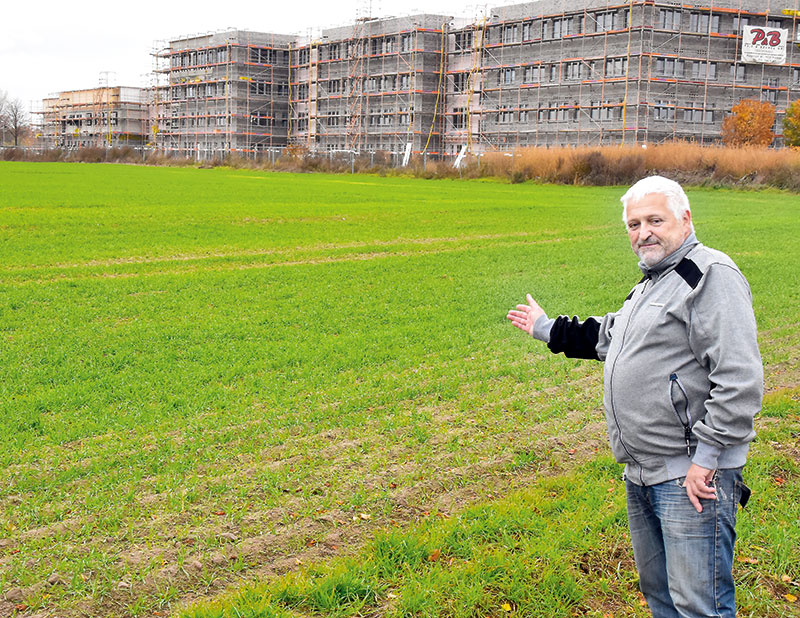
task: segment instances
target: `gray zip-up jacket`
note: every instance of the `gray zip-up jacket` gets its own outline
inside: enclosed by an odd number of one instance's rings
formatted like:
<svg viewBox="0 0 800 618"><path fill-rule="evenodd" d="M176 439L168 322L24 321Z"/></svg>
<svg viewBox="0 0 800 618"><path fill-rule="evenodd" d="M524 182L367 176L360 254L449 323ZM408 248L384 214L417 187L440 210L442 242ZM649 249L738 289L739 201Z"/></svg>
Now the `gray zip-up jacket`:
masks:
<svg viewBox="0 0 800 618"><path fill-rule="evenodd" d="M708 469L736 468L745 464L750 442L755 436L752 420L761 407L763 392L763 369L757 342L757 332L748 283L733 261L724 253L705 247L691 233L678 250L651 268L640 265L645 277L635 286L618 312L584 320L561 316L554 321L542 315L535 324L533 336L548 343L551 351L579 358L592 358L604 361L604 400L611 446L617 461L626 464L626 477L635 484L652 485L685 476L692 462Z"/></svg>

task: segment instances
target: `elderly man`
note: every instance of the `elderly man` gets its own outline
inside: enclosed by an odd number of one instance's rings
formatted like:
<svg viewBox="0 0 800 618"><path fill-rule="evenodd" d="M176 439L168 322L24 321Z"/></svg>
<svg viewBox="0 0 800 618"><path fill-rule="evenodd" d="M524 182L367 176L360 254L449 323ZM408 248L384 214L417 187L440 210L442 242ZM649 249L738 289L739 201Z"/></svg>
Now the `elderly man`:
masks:
<svg viewBox="0 0 800 618"><path fill-rule="evenodd" d="M695 236L688 199L679 184L657 175L637 182L622 198L623 220L644 276L616 312L580 321L563 316L551 320L530 295L507 316L515 326L547 344L550 351L571 357L604 360L604 402L611 446L617 461L624 463L629 525L641 589L654 618L736 616L732 564L737 506L746 503L750 493L741 478L753 432L753 419L762 404L763 372L757 341L757 331L748 283L729 256L700 244Z"/></svg>

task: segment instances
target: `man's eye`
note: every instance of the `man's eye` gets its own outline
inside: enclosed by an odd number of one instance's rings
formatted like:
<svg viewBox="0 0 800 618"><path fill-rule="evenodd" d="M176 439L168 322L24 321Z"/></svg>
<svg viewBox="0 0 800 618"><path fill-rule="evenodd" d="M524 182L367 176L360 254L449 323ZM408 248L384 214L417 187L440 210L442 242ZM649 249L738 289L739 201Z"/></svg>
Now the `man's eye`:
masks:
<svg viewBox="0 0 800 618"><path fill-rule="evenodd" d="M634 223L630 223L628 226L631 230L635 229L637 226L638 228L638 224Z"/></svg>

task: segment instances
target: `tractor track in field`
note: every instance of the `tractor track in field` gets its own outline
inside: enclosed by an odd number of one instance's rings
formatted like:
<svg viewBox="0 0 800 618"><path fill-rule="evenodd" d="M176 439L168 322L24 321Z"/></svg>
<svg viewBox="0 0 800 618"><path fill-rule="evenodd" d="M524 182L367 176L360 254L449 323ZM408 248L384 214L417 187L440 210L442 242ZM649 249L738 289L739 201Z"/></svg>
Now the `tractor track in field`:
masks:
<svg viewBox="0 0 800 618"><path fill-rule="evenodd" d="M384 243L349 243L341 245L327 245L320 248L221 253L152 258L136 257L114 260L89 262L81 264L64 264L41 266L0 268L0 285L15 286L40 285L98 279L138 278L177 275L202 272L219 272L359 262L390 258L426 256L479 249L490 249L496 246L508 247L542 245L547 245L586 239L586 237L576 237L529 240L518 240L533 237L526 233L507 235L481 235L466 237L416 239L412 240L388 241ZM341 250L378 247L385 250L343 253L339 255L323 255L263 262L227 262L227 260L254 260L258 258L281 257L289 258L300 253L311 251ZM122 272L111 272L97 269L129 266L143 266L164 264L175 263L175 268ZM424 247L440 243L446 245L432 249L406 250L410 246ZM475 243L486 241L507 241L496 244L475 246ZM403 250L391 250L392 247L403 247ZM41 271L55 271L43 275Z"/></svg>
<svg viewBox="0 0 800 618"><path fill-rule="evenodd" d="M422 246L443 243L452 243L491 240L537 238L542 233L521 232L499 234L479 234L455 236L405 238L400 237L389 240L355 241L340 243L322 243L311 245L270 249L259 249L181 254L162 256L132 256L120 258L91 260L86 262L77 262L14 266L0 265L0 272L23 272L54 269L79 269L102 266L162 263L245 257L257 257L273 255L289 255L305 252L357 249L373 247L387 247L409 245L418 245ZM533 244L558 242L585 239L584 233L606 230L609 226L588 226L581 229L582 236L562 236L537 240Z"/></svg>

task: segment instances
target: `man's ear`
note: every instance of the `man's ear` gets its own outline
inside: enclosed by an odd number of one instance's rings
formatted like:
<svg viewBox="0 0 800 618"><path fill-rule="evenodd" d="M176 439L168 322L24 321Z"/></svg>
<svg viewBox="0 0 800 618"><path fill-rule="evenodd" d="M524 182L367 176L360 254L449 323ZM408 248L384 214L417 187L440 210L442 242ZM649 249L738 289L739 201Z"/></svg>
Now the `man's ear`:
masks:
<svg viewBox="0 0 800 618"><path fill-rule="evenodd" d="M691 229L692 219L691 215L691 211L687 211L683 213L683 217L682 220L685 226L689 229Z"/></svg>

